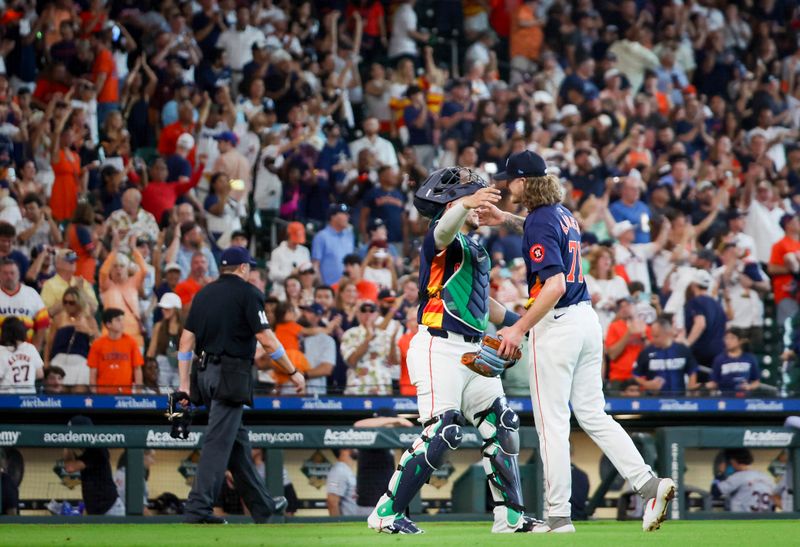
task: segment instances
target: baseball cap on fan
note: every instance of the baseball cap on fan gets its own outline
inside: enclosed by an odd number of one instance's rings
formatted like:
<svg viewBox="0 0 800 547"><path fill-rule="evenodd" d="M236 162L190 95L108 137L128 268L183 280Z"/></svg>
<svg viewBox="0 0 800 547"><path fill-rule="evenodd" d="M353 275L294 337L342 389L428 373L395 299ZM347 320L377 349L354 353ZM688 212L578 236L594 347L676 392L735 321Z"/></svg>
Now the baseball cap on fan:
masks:
<svg viewBox="0 0 800 547"><path fill-rule="evenodd" d="M545 176L546 172L546 164L543 158L539 154L526 150L522 152L510 155L506 162L505 171L496 174L493 178L498 181L504 181L511 180L522 177L538 177Z"/></svg>

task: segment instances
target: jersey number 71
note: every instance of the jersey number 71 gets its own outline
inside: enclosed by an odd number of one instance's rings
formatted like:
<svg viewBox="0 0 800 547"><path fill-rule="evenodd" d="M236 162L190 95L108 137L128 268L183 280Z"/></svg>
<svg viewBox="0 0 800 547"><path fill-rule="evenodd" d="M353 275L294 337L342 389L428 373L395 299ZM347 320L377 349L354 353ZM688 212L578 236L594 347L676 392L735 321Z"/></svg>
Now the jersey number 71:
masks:
<svg viewBox="0 0 800 547"><path fill-rule="evenodd" d="M569 272L566 277L566 282L573 283L576 281L575 276L576 267L578 270L578 283L584 283L583 267L582 264L580 242L573 240L569 240L568 245L571 261Z"/></svg>

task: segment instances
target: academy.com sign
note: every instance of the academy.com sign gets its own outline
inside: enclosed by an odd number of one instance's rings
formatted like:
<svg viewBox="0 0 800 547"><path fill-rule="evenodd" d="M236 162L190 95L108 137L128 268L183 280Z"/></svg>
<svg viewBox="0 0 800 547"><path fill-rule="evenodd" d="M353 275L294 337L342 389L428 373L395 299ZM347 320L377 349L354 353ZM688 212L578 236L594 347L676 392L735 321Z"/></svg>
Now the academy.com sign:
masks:
<svg viewBox="0 0 800 547"><path fill-rule="evenodd" d="M325 446L341 446L346 447L371 446L375 444L378 435L378 431L361 430L351 429L345 430L338 430L326 429L324 436L324 441Z"/></svg>
<svg viewBox="0 0 800 547"><path fill-rule="evenodd" d="M15 446L17 443L21 434L21 431L0 431L0 446Z"/></svg>
<svg viewBox="0 0 800 547"><path fill-rule="evenodd" d="M126 437L124 433L90 433L86 432L80 433L69 431L68 432L50 433L43 433L43 442L49 444L75 444L81 446L90 446L98 444L103 445L124 445L126 442Z"/></svg>
<svg viewBox="0 0 800 547"><path fill-rule="evenodd" d="M300 443L304 442L304 434L301 432L279 432L275 433L269 432L255 432L249 431L249 439L252 444L264 444L273 445L277 444Z"/></svg>

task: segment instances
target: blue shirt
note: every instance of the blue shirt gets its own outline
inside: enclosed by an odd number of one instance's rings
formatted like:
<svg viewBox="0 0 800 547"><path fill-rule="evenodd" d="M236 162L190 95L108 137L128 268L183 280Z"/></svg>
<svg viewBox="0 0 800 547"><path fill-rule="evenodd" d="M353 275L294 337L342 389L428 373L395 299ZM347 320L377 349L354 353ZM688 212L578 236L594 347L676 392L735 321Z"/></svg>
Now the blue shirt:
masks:
<svg viewBox="0 0 800 547"><path fill-rule="evenodd" d="M664 378L664 383L660 391L667 393L677 393L684 392L686 388L685 376L695 373L697 369L697 365L689 348L683 344L674 342L667 348L659 348L653 345L648 345L640 352L634 374L639 377L644 377L649 380L657 377Z"/></svg>
<svg viewBox="0 0 800 547"><path fill-rule="evenodd" d="M176 257L176 263L181 267L181 279L183 280L187 278L191 270L191 257L198 251L186 248L180 245ZM206 257L208 264L208 276L215 278L219 276L219 270L215 259L211 251L208 247L202 247L201 252Z"/></svg>
<svg viewBox="0 0 800 547"><path fill-rule="evenodd" d="M399 189L384 190L381 186L374 188L367 193L363 200L364 205L370 208L370 220L380 218L384 221L387 229L389 242L399 242L403 240L403 214L406 197Z"/></svg>
<svg viewBox="0 0 800 547"><path fill-rule="evenodd" d="M342 161L350 159L350 155L349 148L345 140L340 138L332 147L326 140L326 142L319 154L316 164L317 168L328 172L329 181L336 183L341 183L344 179L345 175L344 171L333 172L333 167Z"/></svg>
<svg viewBox="0 0 800 547"><path fill-rule="evenodd" d="M497 238L493 243L491 249L493 255L497 253L502 253L504 261L508 264L515 259L522 256L522 236L510 233L505 236Z"/></svg>
<svg viewBox="0 0 800 547"><path fill-rule="evenodd" d="M569 211L560 204L537 207L528 214L524 224L523 243L523 256L526 265L529 294L530 299L535 299L548 278L561 273L565 275L566 291L554 308L560 308L590 300L583 273L581 254L581 236L578 223Z"/></svg>
<svg viewBox="0 0 800 547"><path fill-rule="evenodd" d="M724 351L724 337L726 322L725 312L719 302L707 295L703 294L687 301L684 307L685 327L687 335L691 332L696 317L701 315L705 318L706 326L703 332L692 346L692 350L696 360L702 365L710 365L716 356Z"/></svg>
<svg viewBox="0 0 800 547"><path fill-rule="evenodd" d="M185 158L177 154L173 154L166 158L166 163L168 170L168 175L166 180L172 182L177 182L181 176L182 177L191 178L192 172L192 168L190 162Z"/></svg>
<svg viewBox="0 0 800 547"><path fill-rule="evenodd" d="M409 137L408 144L412 146L417 145L431 145L433 142L433 119L431 115L427 116L425 123L422 128L416 127L415 122L422 110L411 106L407 106L404 111L404 121L407 128Z"/></svg>
<svg viewBox="0 0 800 547"><path fill-rule="evenodd" d="M648 243L651 241L649 224L650 218L650 210L648 206L641 201L637 201L632 206L628 206L620 200L611 204L609 210L617 223L626 220L630 221L635 226L635 243Z"/></svg>
<svg viewBox="0 0 800 547"><path fill-rule="evenodd" d="M332 285L339 281L343 273L343 260L345 256L354 252L355 247L353 229L349 227L339 233L328 225L315 235L312 242L311 255L312 259L319 261L319 268L323 284Z"/></svg>
<svg viewBox="0 0 800 547"><path fill-rule="evenodd" d="M724 352L714 359L711 376L711 380L716 383L720 391L737 391L741 389L741 385L760 379L760 370L755 356L749 353L743 353L737 357L732 357Z"/></svg>
<svg viewBox="0 0 800 547"><path fill-rule="evenodd" d="M444 134L442 140L443 141L447 138L456 138L462 145L472 141L473 129L473 122L464 119L452 125ZM443 103L440 113L440 118L448 118L457 113L465 110L464 106L457 102L448 102Z"/></svg>

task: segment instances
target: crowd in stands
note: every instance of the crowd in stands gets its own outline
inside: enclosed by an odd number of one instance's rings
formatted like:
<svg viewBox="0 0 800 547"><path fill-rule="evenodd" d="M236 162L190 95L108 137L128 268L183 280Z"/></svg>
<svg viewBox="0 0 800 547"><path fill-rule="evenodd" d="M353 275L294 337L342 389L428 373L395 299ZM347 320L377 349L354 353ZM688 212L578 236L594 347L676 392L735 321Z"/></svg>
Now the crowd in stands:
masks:
<svg viewBox="0 0 800 547"><path fill-rule="evenodd" d="M566 203L581 225L583 272L605 331L608 387L629 395L706 390L743 393L761 389L763 354L793 362L800 345L791 335L800 297L800 145L800 11L796 1L498 0L428 1L402 0L158 0L8 0L0 16L0 309L3 320L0 374L3 392L163 393L177 384L176 344L195 293L219 275L217 258L228 245L248 246L264 264L250 278L267 295L266 314L294 364L308 375L308 392L362 395L415 394L403 362L416 326L418 245L429 224L413 207L413 192L432 169L455 165L469 167L489 181L511 153L529 149L540 153L563 182ZM501 227L476 232L492 256L491 296L518 312L528 299L520 236ZM283 393L286 380L260 351L255 357L261 393ZM524 366L507 372L508 393L526 395ZM500 183L503 209L523 214ZM785 327L787 344L775 341Z"/></svg>

